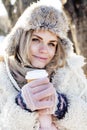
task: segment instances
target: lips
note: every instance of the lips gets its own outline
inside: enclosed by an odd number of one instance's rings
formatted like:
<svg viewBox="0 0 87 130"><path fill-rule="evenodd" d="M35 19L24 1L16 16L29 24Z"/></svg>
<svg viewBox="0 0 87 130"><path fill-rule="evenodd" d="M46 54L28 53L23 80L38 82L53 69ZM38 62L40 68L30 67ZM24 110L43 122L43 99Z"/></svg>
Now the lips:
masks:
<svg viewBox="0 0 87 130"><path fill-rule="evenodd" d="M45 61L49 58L37 56L33 55L33 56L39 60Z"/></svg>

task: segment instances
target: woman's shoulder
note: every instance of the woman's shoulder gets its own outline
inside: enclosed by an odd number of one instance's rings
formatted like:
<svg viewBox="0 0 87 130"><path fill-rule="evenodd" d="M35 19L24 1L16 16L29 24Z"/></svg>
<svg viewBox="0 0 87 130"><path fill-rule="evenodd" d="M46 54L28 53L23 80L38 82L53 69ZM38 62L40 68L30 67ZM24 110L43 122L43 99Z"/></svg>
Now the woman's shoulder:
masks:
<svg viewBox="0 0 87 130"><path fill-rule="evenodd" d="M72 69L82 68L85 64L86 64L84 60L86 59L81 55L77 55L76 53L72 53L66 60L67 66Z"/></svg>
<svg viewBox="0 0 87 130"><path fill-rule="evenodd" d="M67 58L67 65L72 74L72 76L73 74L75 78L76 77L80 79L86 80L87 83L87 79L83 69L83 67L86 63L85 62L85 58L81 55L76 55L74 52L73 55L71 57Z"/></svg>
<svg viewBox="0 0 87 130"><path fill-rule="evenodd" d="M77 83L78 80L79 82L79 84L83 82L86 83L87 81L86 77L82 69L82 67L85 63L84 62L84 57L79 55L73 54L72 56L68 57L66 61L66 65L63 67L58 69L55 74L53 78L54 85L55 84L57 84L59 86L64 85L62 86L66 86L69 82L69 84L73 84L74 83L72 82Z"/></svg>
<svg viewBox="0 0 87 130"><path fill-rule="evenodd" d="M80 55L76 55L74 52L71 56L66 59L66 65L63 67L58 69L56 73L56 75L60 77L60 76L63 77L61 76L66 77L68 77L69 79L70 75L74 75L75 77L75 74L78 78L79 75L85 77L85 76L84 72L82 68L85 64L84 60L85 58L84 57Z"/></svg>

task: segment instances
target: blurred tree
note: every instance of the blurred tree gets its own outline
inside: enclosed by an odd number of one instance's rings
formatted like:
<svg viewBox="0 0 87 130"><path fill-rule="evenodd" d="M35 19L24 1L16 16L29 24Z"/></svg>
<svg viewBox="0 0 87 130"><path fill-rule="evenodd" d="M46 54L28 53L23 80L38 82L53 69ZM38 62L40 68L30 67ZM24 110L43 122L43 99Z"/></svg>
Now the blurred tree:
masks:
<svg viewBox="0 0 87 130"><path fill-rule="evenodd" d="M36 0L15 0L15 3L13 4L12 5L11 0L2 0L3 3L8 13L8 16L11 22L11 24L13 27L19 17L23 12L25 9L25 7L26 9L28 5L29 7L30 3L38 1Z"/></svg>
<svg viewBox="0 0 87 130"><path fill-rule="evenodd" d="M63 5L63 9L67 16L68 16L70 23L70 28L72 39L74 43L76 53L79 54L83 55L86 59L86 63L87 61L87 0L61 0ZM87 76L87 63L84 67L84 71Z"/></svg>

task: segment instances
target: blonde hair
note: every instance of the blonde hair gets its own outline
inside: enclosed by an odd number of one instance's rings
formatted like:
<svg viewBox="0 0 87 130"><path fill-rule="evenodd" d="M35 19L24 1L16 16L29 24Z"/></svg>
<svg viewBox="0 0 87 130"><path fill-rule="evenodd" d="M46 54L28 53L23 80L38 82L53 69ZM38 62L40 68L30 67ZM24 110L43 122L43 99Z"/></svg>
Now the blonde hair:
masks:
<svg viewBox="0 0 87 130"><path fill-rule="evenodd" d="M53 58L50 63L46 66L47 71L51 74L54 70L54 73L58 68L63 67L65 64L66 55L64 49L61 44L61 40L62 39L58 38L58 44L57 45L55 54Z"/></svg>
<svg viewBox="0 0 87 130"><path fill-rule="evenodd" d="M23 34L22 32L21 37L18 44L16 45L15 54L15 58L17 61L18 62L22 65L24 66L28 66L33 67L30 62L29 59L29 49L30 45L29 42L30 44L32 34L34 30L30 30L28 31L23 31ZM60 67L63 67L65 63L65 59L66 55L65 57L65 52L61 44L61 40L62 39L58 38L58 43L57 45L55 54L53 58L49 64L45 67L47 71L49 74L50 75L57 69Z"/></svg>
<svg viewBox="0 0 87 130"><path fill-rule="evenodd" d="M28 30L30 31L23 31L20 37L19 43L16 45L14 54L15 56L15 58L17 61L18 62L24 66L28 65L31 66L31 65L29 61L28 52L29 54L29 49L30 43L29 45L31 37L33 30Z"/></svg>

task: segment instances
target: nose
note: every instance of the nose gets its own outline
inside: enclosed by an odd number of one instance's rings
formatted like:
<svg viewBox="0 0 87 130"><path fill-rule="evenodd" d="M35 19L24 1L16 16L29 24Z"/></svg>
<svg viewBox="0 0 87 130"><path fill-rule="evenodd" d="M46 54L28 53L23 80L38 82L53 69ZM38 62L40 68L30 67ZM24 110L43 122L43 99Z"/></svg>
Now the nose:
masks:
<svg viewBox="0 0 87 130"><path fill-rule="evenodd" d="M41 44L39 50L40 53L48 53L48 46L45 44Z"/></svg>

